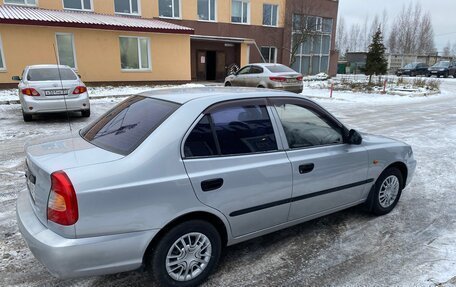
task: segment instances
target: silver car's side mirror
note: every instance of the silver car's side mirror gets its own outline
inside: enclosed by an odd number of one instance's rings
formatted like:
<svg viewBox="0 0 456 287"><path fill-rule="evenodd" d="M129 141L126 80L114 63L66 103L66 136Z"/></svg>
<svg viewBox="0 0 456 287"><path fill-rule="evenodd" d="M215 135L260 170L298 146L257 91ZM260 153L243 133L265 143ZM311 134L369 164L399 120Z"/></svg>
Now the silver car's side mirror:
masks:
<svg viewBox="0 0 456 287"><path fill-rule="evenodd" d="M360 133L353 129L351 130L350 130L346 141L348 144L359 145L362 143L362 137Z"/></svg>

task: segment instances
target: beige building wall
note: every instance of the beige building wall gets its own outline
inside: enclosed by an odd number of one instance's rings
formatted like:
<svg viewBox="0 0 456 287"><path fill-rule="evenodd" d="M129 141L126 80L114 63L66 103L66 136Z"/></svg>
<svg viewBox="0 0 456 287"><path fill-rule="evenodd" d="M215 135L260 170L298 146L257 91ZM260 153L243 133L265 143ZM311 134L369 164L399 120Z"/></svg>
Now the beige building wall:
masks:
<svg viewBox="0 0 456 287"><path fill-rule="evenodd" d="M0 33L3 44L4 56L7 70L0 73L0 83L13 83L11 76L20 75L25 66L37 64L55 64L56 60L54 51L55 33L59 32L66 33L73 33L74 39L78 72L86 82L139 81L187 81L191 80L190 55L190 35L176 34L141 33L87 29L43 27L16 25L0 25ZM148 71L121 71L119 40L120 35L125 36L138 36L150 38L150 55L152 69ZM28 39L27 42L33 43L33 47L29 45L24 45L24 39Z"/></svg>
<svg viewBox="0 0 456 287"><path fill-rule="evenodd" d="M262 25L263 21L263 3L278 5L278 27L284 27L284 16L286 0L250 0L250 25ZM216 22L227 23L231 23L231 0L216 0ZM159 11L158 0L139 0L140 2L141 17L146 18L150 18L159 17ZM181 16L183 20L198 20L197 9L197 0L181 0ZM94 12L106 14L114 14L114 0L92 0ZM39 8L62 10L63 8L63 0L37 0ZM4 0L0 0L0 4L3 4Z"/></svg>

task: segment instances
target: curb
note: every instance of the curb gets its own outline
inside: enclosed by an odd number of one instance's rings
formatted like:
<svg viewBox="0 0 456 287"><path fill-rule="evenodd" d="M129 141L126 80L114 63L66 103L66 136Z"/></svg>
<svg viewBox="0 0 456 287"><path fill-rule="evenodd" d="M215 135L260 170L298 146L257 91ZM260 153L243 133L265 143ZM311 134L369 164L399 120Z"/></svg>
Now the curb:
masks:
<svg viewBox="0 0 456 287"><path fill-rule="evenodd" d="M126 94L124 95L116 95L98 96L89 96L89 98L90 100L97 99L117 98L119 98L128 97L132 95ZM0 101L0 105L7 105L20 104L20 100L8 100L4 101Z"/></svg>

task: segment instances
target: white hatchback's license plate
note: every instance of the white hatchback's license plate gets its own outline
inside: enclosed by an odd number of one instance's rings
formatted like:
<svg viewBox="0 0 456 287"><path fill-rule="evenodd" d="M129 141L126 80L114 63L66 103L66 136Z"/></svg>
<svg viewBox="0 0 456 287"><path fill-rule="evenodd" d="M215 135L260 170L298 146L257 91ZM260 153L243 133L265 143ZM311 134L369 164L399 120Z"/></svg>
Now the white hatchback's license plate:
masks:
<svg viewBox="0 0 456 287"><path fill-rule="evenodd" d="M45 96L57 96L66 95L68 94L68 90L64 90L60 89L58 90L48 90L44 92Z"/></svg>
<svg viewBox="0 0 456 287"><path fill-rule="evenodd" d="M27 187L29 191L32 198L33 202L35 202L36 194L36 188L35 186L36 182L36 178L35 176L31 174L29 170L26 170L26 181Z"/></svg>

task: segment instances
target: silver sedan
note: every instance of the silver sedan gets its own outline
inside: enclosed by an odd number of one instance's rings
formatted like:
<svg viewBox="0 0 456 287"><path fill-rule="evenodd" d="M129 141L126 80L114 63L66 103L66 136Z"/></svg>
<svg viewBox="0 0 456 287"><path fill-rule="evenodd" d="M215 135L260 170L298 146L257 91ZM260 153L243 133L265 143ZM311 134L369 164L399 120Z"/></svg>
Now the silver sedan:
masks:
<svg viewBox="0 0 456 287"><path fill-rule="evenodd" d="M303 89L302 75L288 67L281 64L275 64L260 63L256 64L251 64L244 67L234 74L225 78L225 86L254 87L276 89L297 93L301 93Z"/></svg>
<svg viewBox="0 0 456 287"><path fill-rule="evenodd" d="M403 190L412 179L416 164L411 147L405 143L385 137L359 133L348 128L317 104L303 97L287 92L253 89L200 88L196 89L173 89L148 92L127 99L76 134L36 143L29 143L26 149L26 187L17 199L17 221L21 232L33 253L54 275L63 278L114 273L137 269L144 265L159 284L166 286L194 286L202 282L214 269L220 257L222 248L347 208L361 204L377 216L387 214L396 206Z"/></svg>
<svg viewBox="0 0 456 287"><path fill-rule="evenodd" d="M31 121L36 114L71 111L80 111L83 117L90 117L90 107L89 98L86 86L79 77L70 67L62 65L35 65L33 66L27 66L24 70L22 76L13 76L13 80L19 81L18 90L22 111L24 121Z"/></svg>

